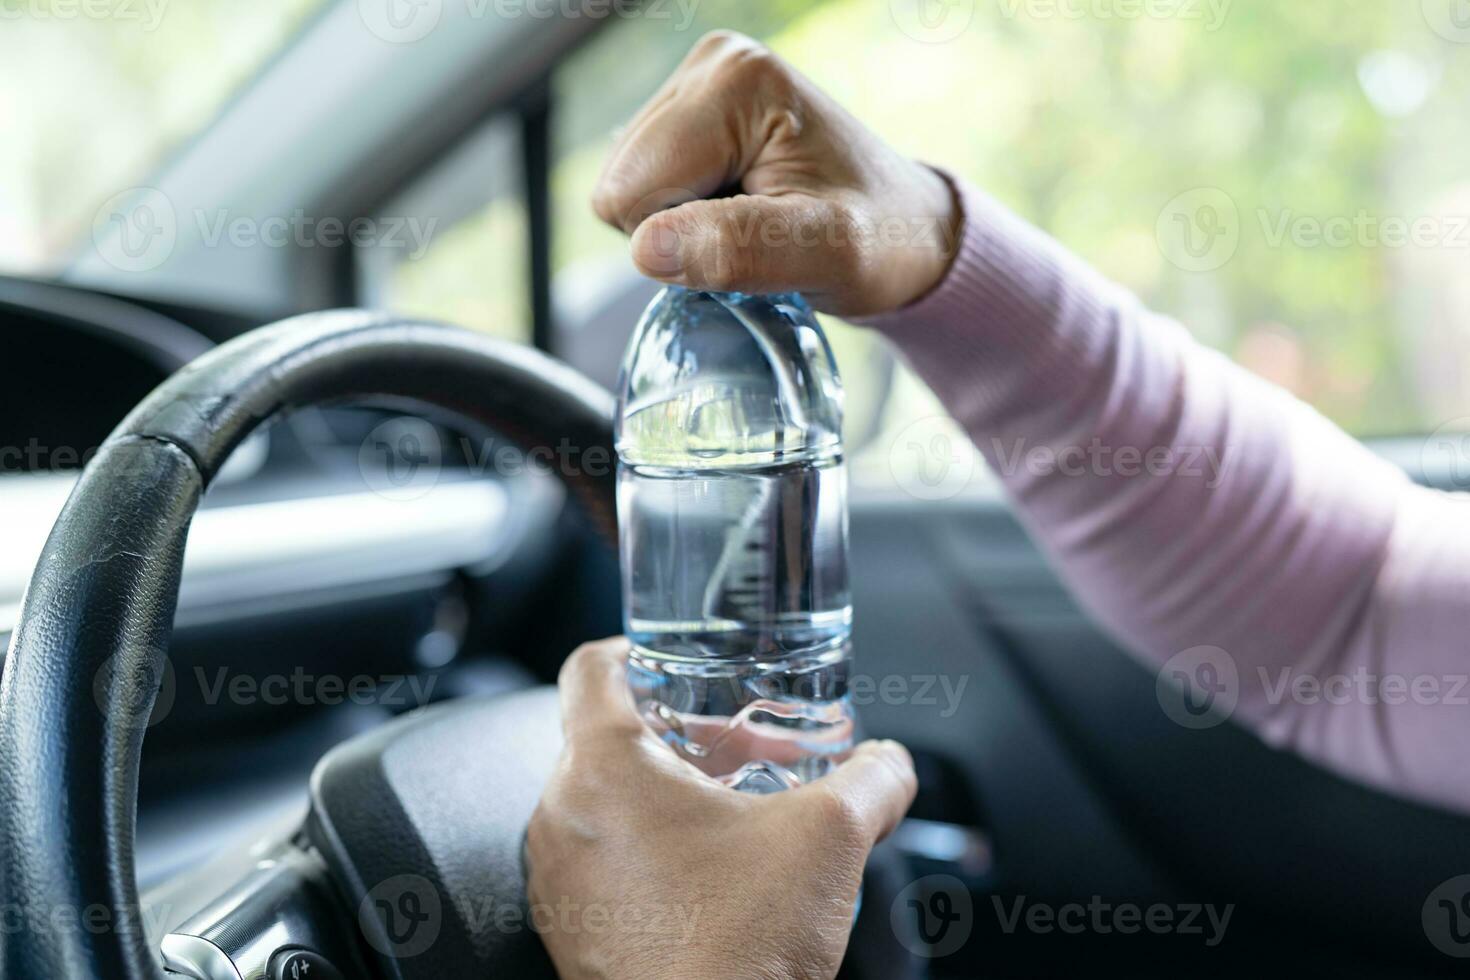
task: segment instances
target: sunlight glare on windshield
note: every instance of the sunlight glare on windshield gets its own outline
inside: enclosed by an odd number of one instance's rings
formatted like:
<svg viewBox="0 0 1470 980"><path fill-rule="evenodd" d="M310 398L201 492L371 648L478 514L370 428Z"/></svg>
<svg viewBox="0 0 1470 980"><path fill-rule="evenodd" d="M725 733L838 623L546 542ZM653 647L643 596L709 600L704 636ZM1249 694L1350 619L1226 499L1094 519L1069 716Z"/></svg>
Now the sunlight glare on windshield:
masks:
<svg viewBox="0 0 1470 980"><path fill-rule="evenodd" d="M88 231L98 206L119 189L144 184L174 148L205 127L229 97L294 36L306 16L326 0L92 0L18 0L0 8L0 60L11 79L26 81L0 88L0 174L0 274L49 275L59 272Z"/></svg>

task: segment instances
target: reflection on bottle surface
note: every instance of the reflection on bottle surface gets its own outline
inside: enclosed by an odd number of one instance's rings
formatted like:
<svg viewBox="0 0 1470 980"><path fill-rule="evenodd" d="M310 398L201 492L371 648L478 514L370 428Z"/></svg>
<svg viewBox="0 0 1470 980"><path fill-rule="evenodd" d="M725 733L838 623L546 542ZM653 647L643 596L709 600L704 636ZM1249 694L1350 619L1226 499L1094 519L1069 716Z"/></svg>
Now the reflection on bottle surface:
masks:
<svg viewBox="0 0 1470 980"><path fill-rule="evenodd" d="M619 428L619 501L626 627L634 646L629 682L643 717L678 751L701 769L745 791L774 791L820 776L852 747L852 716L847 694L851 615L847 570L846 476L841 447L841 390L829 348L808 308L796 297L760 298L669 289L653 303L636 333L624 367Z"/></svg>

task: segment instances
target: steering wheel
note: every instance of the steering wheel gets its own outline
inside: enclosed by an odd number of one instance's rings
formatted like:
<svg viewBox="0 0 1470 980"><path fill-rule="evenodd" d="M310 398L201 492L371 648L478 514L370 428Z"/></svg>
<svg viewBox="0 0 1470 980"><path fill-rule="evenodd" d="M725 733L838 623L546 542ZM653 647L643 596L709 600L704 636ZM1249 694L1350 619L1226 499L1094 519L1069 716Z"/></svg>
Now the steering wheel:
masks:
<svg viewBox="0 0 1470 980"><path fill-rule="evenodd" d="M187 531L200 498L235 447L267 420L306 406L384 396L442 409L530 446L567 445L588 462L559 474L602 531L615 536L611 395L541 352L448 327L353 310L297 317L241 336L196 360L155 391L122 422L87 467L54 527L29 586L0 689L0 899L4 908L48 911L0 934L0 975L16 978L91 977L142 980L165 976L145 927L134 870L135 814L143 737L163 673L177 600ZM526 910L521 837L561 745L554 692L545 688L506 697L455 701L404 716L330 752L313 773L307 824L254 862L248 875L163 941L164 962L172 972L203 977L328 977L373 972L389 977L554 976Z"/></svg>

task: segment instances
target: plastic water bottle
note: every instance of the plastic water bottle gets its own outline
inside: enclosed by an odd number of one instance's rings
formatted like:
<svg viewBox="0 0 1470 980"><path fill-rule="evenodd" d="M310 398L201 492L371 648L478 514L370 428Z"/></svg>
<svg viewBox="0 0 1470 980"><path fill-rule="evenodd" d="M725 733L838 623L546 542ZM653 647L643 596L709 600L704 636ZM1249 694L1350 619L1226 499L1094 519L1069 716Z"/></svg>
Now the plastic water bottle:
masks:
<svg viewBox="0 0 1470 980"><path fill-rule="evenodd" d="M633 643L629 674L635 702L646 721L688 761L739 790L771 793L818 777L844 758L853 743L853 720L848 694L851 612L848 574L846 472L841 438L842 390L830 347L810 309L801 297L710 293L669 287L653 301L635 332L622 369L617 447L620 461L618 495L626 631Z"/></svg>

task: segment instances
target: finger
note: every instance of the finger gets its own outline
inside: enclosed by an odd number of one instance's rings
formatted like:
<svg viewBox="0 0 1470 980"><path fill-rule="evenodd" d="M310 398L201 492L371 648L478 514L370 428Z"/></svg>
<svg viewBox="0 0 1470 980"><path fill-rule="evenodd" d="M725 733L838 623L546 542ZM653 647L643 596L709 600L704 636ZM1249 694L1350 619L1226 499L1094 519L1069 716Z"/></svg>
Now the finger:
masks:
<svg viewBox="0 0 1470 980"><path fill-rule="evenodd" d="M664 209L709 196L734 181L738 152L724 118L724 111L717 103L702 100L694 102L667 96L653 106L646 117L635 120L608 158L593 195L593 208L602 220L630 234L649 216Z"/></svg>
<svg viewBox="0 0 1470 980"><path fill-rule="evenodd" d="M776 197L743 195L721 200L695 201L654 215L636 229L631 246L634 263L643 274L662 281L699 289L764 293L796 291L822 296L844 285L859 273L862 243L845 211L833 202L799 193Z"/></svg>
<svg viewBox="0 0 1470 980"><path fill-rule="evenodd" d="M642 726L628 693L626 667L629 644L625 638L616 637L581 645L564 663L558 678L563 732L568 742L592 739L603 740L641 732Z"/></svg>
<svg viewBox="0 0 1470 980"><path fill-rule="evenodd" d="M792 802L802 806L830 806L835 797L841 818L857 831L870 846L882 840L898 826L915 798L917 783L911 756L899 742L886 741L867 741L858 746L850 758L831 774L788 792Z"/></svg>
<svg viewBox="0 0 1470 980"><path fill-rule="evenodd" d="M787 84L785 71L777 66L778 60L760 44L735 32L715 30L698 41L675 72L624 129L605 162L593 198L594 209L603 220L629 234L649 216L665 208L707 197L738 183L768 136L763 97Z"/></svg>

